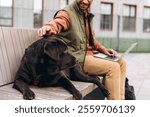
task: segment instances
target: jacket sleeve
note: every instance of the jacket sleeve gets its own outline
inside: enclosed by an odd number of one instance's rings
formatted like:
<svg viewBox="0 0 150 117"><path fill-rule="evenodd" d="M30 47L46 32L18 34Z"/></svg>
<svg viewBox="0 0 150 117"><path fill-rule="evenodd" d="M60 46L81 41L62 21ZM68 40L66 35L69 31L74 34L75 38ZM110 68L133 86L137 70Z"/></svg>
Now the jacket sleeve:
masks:
<svg viewBox="0 0 150 117"><path fill-rule="evenodd" d="M62 31L68 30L70 26L70 19L68 14L67 11L63 10L58 11L55 15L54 18L54 19L45 23L44 26L48 26L52 28L51 29L55 32L56 32L56 34L60 33Z"/></svg>
<svg viewBox="0 0 150 117"><path fill-rule="evenodd" d="M101 43L96 40L94 30L92 32L94 42L94 46L97 51L102 52L104 53L106 50L106 49Z"/></svg>

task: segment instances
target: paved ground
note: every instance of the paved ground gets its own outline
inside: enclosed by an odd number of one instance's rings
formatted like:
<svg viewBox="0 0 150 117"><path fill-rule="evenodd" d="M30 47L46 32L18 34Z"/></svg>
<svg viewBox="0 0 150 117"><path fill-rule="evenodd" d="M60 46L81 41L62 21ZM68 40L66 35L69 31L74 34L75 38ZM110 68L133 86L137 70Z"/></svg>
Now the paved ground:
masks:
<svg viewBox="0 0 150 117"><path fill-rule="evenodd" d="M127 76L129 79L129 83L135 87L135 89L137 100L150 100L150 53L142 53L140 54L130 54L125 56L125 59L127 63Z"/></svg>

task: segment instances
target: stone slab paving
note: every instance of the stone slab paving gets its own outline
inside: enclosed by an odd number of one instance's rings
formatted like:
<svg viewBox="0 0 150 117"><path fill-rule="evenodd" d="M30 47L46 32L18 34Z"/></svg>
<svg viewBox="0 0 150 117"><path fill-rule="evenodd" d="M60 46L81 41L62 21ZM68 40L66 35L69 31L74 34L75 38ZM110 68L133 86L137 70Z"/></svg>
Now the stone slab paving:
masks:
<svg viewBox="0 0 150 117"><path fill-rule="evenodd" d="M137 53L139 54L130 54L125 56L125 59L127 63L127 76L129 79L129 83L134 86L136 94L137 101L138 100L150 100L150 53L139 53L141 54Z"/></svg>

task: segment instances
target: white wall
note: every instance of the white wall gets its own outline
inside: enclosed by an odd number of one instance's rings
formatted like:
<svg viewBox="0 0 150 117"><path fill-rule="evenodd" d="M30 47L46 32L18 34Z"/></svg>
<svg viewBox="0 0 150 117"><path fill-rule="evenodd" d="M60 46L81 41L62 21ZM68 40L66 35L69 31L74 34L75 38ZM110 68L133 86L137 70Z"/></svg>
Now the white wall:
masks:
<svg viewBox="0 0 150 117"><path fill-rule="evenodd" d="M94 29L96 33L97 36L100 37L118 37L116 36L117 34L117 15L122 16L123 12L123 4L127 4L136 5L137 7L137 12L136 17L137 15L136 26L136 31L134 32L124 32L122 29L122 19L121 17L120 24L120 37L123 38L139 38L143 37L144 38L148 38L150 37L150 33L143 33L143 14L144 6L148 6L149 5L150 7L150 0L112 0L114 1L110 0L94 0L93 3L92 7L91 12L95 14L94 23ZM113 16L114 14L113 21L113 30L111 31L106 31L100 30L100 6L101 2L108 2L113 3Z"/></svg>
<svg viewBox="0 0 150 117"><path fill-rule="evenodd" d="M23 27L32 28L33 26L33 0L14 0L14 23L13 21L14 27Z"/></svg>
<svg viewBox="0 0 150 117"><path fill-rule="evenodd" d="M45 22L53 19L53 17L55 13L59 8L60 10L60 0L44 0L44 15L43 22Z"/></svg>

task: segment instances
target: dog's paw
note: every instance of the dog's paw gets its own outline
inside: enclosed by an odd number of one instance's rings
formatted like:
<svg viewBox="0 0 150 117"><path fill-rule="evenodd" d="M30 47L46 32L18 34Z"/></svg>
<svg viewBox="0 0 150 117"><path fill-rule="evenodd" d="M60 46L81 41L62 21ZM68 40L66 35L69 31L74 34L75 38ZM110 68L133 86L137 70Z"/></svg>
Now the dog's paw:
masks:
<svg viewBox="0 0 150 117"><path fill-rule="evenodd" d="M82 94L78 91L76 91L73 95L73 97L77 100L81 100L82 98Z"/></svg>
<svg viewBox="0 0 150 117"><path fill-rule="evenodd" d="M23 98L26 100L30 100L35 99L35 95L33 91L29 90L27 91L23 94Z"/></svg>

